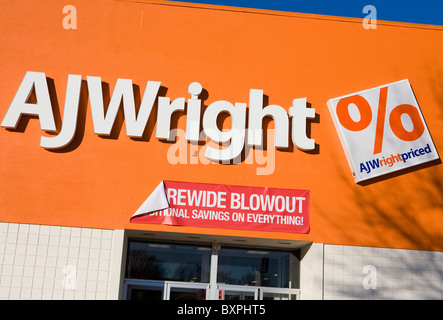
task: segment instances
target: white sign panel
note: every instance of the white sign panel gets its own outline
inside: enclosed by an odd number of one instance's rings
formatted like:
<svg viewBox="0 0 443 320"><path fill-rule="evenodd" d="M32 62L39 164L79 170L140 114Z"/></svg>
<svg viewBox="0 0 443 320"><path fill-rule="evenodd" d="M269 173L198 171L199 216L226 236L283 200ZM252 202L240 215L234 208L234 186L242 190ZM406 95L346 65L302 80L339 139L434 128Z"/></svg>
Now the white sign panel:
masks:
<svg viewBox="0 0 443 320"><path fill-rule="evenodd" d="M435 147L414 94L408 80L403 80L397 82L332 99L328 101L328 106L356 183L406 168L438 159L439 155Z"/></svg>

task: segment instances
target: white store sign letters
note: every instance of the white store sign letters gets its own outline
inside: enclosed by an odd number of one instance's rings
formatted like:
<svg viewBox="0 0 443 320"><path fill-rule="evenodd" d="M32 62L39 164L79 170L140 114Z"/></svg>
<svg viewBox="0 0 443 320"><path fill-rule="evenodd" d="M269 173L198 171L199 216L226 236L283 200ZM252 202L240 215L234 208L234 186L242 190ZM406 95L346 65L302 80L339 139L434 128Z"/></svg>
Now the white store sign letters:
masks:
<svg viewBox="0 0 443 320"><path fill-rule="evenodd" d="M289 122L292 118L292 143L297 147L304 150L311 150L315 148L315 141L306 136L306 120L315 117L315 109L307 108L306 98L294 99L288 113L281 106L273 105L263 106L263 90L251 89L249 96L249 114L248 127L246 131L246 103L233 103L223 100L215 101L209 105L205 112L201 116L201 100L197 98L202 91L202 86L196 81L189 85L188 91L191 96L187 101L186 137L187 141L205 141L207 137L216 143L231 143L224 149L207 148L205 155L209 160L220 161L230 160L240 156L245 144L252 146L262 146L263 134L262 121L265 116L271 116L275 122L275 147L280 148L289 148ZM126 125L126 132L129 137L141 138L145 129L156 99L158 99L158 104L156 138L170 141L174 139L171 133L171 117L174 112L181 112L185 110L185 98L177 98L171 101L169 97L157 96L161 82L148 80L138 113L136 113L132 79L117 79L107 110L103 102L102 82L100 77L87 76L87 82L94 132L99 135L110 135L121 103L122 103ZM4 128L16 128L23 114L38 116L42 130L56 133L56 128L50 96L45 74L41 72L27 72L1 124ZM68 75L62 126L60 133L56 136L42 136L40 145L47 149L58 149L67 146L72 140L76 131L82 75ZM232 119L232 126L230 130L220 130L217 125L217 117L224 112L229 113ZM37 103L27 103L29 97L34 89ZM202 127L204 135L201 135L200 120L203 116Z"/></svg>
<svg viewBox="0 0 443 320"><path fill-rule="evenodd" d="M219 100L211 103L202 114L202 102L199 98L203 88L199 82L192 82L188 88L189 98L180 97L173 100L158 95L161 82L148 80L137 113L134 98L133 83L131 79L117 79L108 107L104 105L101 77L86 76L94 133L109 137L121 105L123 109L127 136L137 138L142 137L153 109L157 102L157 118L156 139L175 141L170 121L174 112L186 112L186 140L195 143L209 140L224 147L219 149L207 146L204 157L214 161L228 161L239 157L246 146L263 146L263 117L272 117L275 123L274 148L288 148L290 138L294 146L302 150L315 150L315 140L307 136L307 121L315 118L315 109L307 107L307 98L293 99L288 111L277 105L263 106L263 90L249 89L249 109L246 103ZM396 171L435 160L439 157L408 79L329 100L328 106L356 183ZM33 115L38 117L41 129L48 132L57 132L47 80L45 73L27 71L0 126L7 128L16 128L22 115ZM70 144L76 134L82 79L82 75L68 75L62 124L60 132L54 136L41 136L40 146L49 149L60 149ZM228 113L231 118L231 129L220 130L217 124L217 118L222 113ZM29 103L28 99L34 91L37 103Z"/></svg>

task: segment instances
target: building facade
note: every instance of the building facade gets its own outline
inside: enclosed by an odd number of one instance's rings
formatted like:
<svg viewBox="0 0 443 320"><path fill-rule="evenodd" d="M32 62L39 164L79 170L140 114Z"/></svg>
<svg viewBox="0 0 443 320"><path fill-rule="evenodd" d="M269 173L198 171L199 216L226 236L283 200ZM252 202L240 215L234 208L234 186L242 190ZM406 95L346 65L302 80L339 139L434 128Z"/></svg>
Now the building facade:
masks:
<svg viewBox="0 0 443 320"><path fill-rule="evenodd" d="M0 79L0 143L2 147L0 174L0 299L290 300L307 299L443 299L443 175L438 152L443 147L442 27L378 21L375 28L368 28L358 19L152 0L118 2L77 0L67 4L45 1L29 4L15 1L2 6L1 60L5 62Z"/></svg>

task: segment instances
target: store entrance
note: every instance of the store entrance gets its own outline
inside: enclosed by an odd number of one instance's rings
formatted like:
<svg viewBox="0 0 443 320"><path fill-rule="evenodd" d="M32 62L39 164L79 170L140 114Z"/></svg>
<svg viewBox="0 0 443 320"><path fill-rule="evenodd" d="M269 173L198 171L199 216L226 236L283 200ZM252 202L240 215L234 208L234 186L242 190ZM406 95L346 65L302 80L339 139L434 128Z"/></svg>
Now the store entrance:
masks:
<svg viewBox="0 0 443 320"><path fill-rule="evenodd" d="M214 247L183 244L157 243L141 241L129 241L124 286L123 298L133 300L289 300L298 299L300 292L298 288L299 260L294 252L225 247L219 245Z"/></svg>
<svg viewBox="0 0 443 320"><path fill-rule="evenodd" d="M201 284L181 282L165 281L137 280L127 280L125 286L125 296L127 300L211 300L211 292L209 284ZM215 296L220 300L287 300L294 300L298 299L299 293L298 289L273 288L253 287L249 287L230 285L217 285Z"/></svg>

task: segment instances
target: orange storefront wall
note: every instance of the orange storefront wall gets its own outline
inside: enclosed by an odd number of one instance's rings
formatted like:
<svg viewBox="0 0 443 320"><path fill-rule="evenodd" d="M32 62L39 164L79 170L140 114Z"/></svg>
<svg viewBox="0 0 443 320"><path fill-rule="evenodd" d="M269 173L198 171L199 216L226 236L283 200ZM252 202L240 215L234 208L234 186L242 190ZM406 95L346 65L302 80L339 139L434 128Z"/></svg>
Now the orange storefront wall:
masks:
<svg viewBox="0 0 443 320"><path fill-rule="evenodd" d="M38 119L23 119L18 130L0 129L1 160L0 175L0 221L10 222L120 229L126 228L300 240L339 244L437 250L443 250L443 168L437 165L363 186L355 184L326 104L329 99L407 78L411 83L438 151L443 149L443 27L379 22L376 30L363 29L362 20L311 15L154 1L71 1L77 12L77 29L63 29L65 3L50 1L11 1L2 3L0 13L2 74L0 78L0 117L3 118L26 72L31 71L44 72L54 83L59 112L62 116L68 74L99 76L108 84L111 94L117 78L132 79L143 95L147 80L161 81L171 99L182 97L189 98L188 85L197 80L208 93L204 105L219 100L248 103L250 88L263 89L270 103L289 109L293 99L305 97L318 114L311 126L311 135L318 145L317 152L303 152L294 147L275 151L275 169L271 175L257 175L258 164L170 164L166 156L173 144L159 141L155 136L156 118L150 118L145 139L134 140L126 136L125 122L110 139L94 134L87 92L83 90L78 135L68 148L55 152L39 147L41 132ZM172 180L310 190L310 235L277 233L131 224L129 218L161 180ZM186 119L185 115L178 118L176 127L185 130Z"/></svg>

